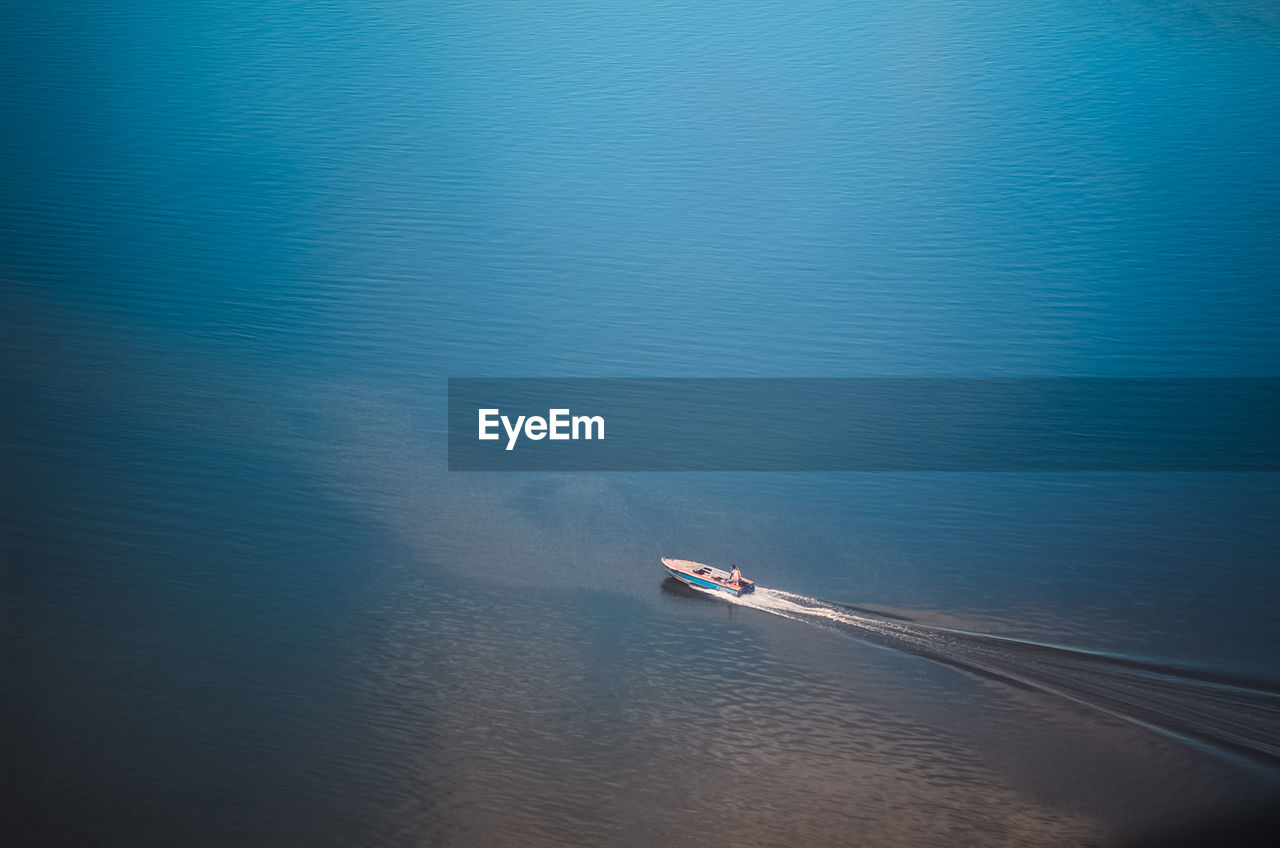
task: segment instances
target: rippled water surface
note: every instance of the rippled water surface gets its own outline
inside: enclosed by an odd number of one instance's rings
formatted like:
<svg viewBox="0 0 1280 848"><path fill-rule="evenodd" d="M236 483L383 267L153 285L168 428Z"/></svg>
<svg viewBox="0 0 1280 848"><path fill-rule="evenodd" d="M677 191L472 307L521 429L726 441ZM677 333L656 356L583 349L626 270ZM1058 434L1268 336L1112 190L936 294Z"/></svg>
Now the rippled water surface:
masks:
<svg viewBox="0 0 1280 848"><path fill-rule="evenodd" d="M1280 20L1270 2L989 3L358 3L87 3L6 10L0 30L0 231L3 487L0 517L0 829L31 845L1101 845L1238 821L1280 793L1279 487L1273 474L458 474L444 470L447 376L1277 376L1280 362L1275 280L1280 278ZM763 589L737 604L664 582L662 555L740 565Z"/></svg>

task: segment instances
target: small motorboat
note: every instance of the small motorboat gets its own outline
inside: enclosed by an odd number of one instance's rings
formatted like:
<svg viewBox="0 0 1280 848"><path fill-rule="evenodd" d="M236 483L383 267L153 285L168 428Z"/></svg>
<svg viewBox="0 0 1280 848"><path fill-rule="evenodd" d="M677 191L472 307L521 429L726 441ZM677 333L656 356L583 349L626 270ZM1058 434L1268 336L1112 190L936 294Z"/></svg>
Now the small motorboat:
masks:
<svg viewBox="0 0 1280 848"><path fill-rule="evenodd" d="M755 582L742 577L740 571L735 567L728 571L697 562L663 557L662 562L669 573L678 580L696 588L724 593L737 597L755 590Z"/></svg>

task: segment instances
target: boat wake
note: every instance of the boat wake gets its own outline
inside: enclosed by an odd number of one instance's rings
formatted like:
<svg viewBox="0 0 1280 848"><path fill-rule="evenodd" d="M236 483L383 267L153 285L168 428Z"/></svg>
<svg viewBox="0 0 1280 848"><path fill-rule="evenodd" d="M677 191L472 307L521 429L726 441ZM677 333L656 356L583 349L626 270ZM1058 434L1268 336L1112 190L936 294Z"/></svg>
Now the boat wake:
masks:
<svg viewBox="0 0 1280 848"><path fill-rule="evenodd" d="M860 639L1018 685L1048 692L1184 741L1205 745L1280 767L1280 690L1275 685L1160 664L1133 658L927 625L779 590L759 587L755 593L724 600L804 623L832 629Z"/></svg>

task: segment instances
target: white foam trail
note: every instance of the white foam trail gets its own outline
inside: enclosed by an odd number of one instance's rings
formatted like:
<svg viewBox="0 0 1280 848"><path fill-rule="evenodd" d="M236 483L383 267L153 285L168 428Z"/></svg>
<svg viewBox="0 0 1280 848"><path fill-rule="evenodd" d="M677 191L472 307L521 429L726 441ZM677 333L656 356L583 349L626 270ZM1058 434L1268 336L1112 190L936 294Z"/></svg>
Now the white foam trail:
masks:
<svg viewBox="0 0 1280 848"><path fill-rule="evenodd" d="M786 591L758 587L755 592L732 600L736 604L796 621L836 630L867 641L916 654L936 661L1039 689L1186 741L1207 744L1280 767L1280 691L1266 684L1233 680L1192 669L1178 669L1145 660L889 619Z"/></svg>

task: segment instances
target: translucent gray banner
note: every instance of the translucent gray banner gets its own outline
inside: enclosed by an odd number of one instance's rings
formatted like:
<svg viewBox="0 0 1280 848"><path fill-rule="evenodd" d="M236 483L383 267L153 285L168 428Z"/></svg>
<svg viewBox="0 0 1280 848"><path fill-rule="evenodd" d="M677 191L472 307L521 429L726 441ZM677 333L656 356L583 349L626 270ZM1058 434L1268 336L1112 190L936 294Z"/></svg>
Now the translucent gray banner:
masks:
<svg viewBox="0 0 1280 848"><path fill-rule="evenodd" d="M449 469L460 471L1280 471L1280 379L866 379L564 379L449 379Z"/></svg>

